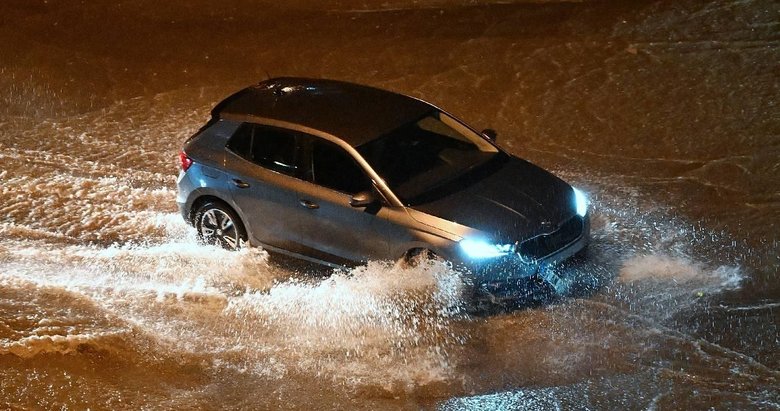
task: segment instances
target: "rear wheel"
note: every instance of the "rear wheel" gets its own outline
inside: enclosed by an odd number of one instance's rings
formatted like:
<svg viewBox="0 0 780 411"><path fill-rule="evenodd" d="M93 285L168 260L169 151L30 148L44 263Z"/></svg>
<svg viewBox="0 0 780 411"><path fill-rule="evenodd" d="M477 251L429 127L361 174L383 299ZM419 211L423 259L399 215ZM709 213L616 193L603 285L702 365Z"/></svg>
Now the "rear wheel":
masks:
<svg viewBox="0 0 780 411"><path fill-rule="evenodd" d="M216 245L228 250L236 250L242 247L247 238L246 231L237 214L229 207L224 204L217 202L209 201L200 206L195 213L194 223L200 240L207 244Z"/></svg>

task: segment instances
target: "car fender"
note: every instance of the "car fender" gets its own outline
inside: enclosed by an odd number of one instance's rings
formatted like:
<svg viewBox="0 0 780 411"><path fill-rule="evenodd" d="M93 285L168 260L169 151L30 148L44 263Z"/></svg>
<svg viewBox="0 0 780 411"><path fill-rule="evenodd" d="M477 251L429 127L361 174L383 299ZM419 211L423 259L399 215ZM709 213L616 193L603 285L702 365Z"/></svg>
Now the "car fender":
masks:
<svg viewBox="0 0 780 411"><path fill-rule="evenodd" d="M457 241L452 239L440 236L429 232L421 231L416 231L412 233L413 239L392 251L394 255L405 256L409 251L417 249L426 249L445 259L449 260L455 257L451 251L453 248L453 244L457 244Z"/></svg>
<svg viewBox="0 0 780 411"><path fill-rule="evenodd" d="M227 196L222 192L211 187L198 187L191 191L185 204L185 209L189 211L189 216L191 220L195 211L192 206L200 199L206 197L211 197L216 199L225 203L235 210L243 222L244 220L244 213L237 205L230 196Z"/></svg>

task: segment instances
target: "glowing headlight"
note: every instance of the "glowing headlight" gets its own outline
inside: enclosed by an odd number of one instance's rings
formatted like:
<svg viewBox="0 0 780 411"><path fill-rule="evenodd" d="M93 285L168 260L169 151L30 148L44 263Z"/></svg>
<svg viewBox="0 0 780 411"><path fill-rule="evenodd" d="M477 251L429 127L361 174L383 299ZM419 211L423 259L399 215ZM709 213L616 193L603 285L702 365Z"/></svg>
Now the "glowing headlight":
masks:
<svg viewBox="0 0 780 411"><path fill-rule="evenodd" d="M583 217L587 214L588 202L587 198L583 192L578 189L573 187L574 195L575 193L576 211L577 214Z"/></svg>
<svg viewBox="0 0 780 411"><path fill-rule="evenodd" d="M462 249L469 258L494 258L504 256L513 252L513 244L493 244L483 241L478 240L464 239L459 244Z"/></svg>

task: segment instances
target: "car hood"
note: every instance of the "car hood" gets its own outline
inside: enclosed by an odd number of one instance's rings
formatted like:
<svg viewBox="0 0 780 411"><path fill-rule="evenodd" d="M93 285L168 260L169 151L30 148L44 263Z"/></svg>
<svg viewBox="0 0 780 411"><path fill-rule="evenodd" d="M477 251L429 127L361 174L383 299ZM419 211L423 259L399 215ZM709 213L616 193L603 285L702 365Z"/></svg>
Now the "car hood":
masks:
<svg viewBox="0 0 780 411"><path fill-rule="evenodd" d="M575 200L573 191L570 185L547 171L526 161L511 156L502 166L484 178L436 200L413 206L413 209L485 232L494 240L514 242L543 233L554 231L560 224L575 214Z"/></svg>

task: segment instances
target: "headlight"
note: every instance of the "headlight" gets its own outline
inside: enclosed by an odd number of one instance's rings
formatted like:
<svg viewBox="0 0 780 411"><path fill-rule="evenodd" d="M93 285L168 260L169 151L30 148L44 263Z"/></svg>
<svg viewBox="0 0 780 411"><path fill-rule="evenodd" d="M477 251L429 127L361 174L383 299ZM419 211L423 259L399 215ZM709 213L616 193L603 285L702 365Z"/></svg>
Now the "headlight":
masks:
<svg viewBox="0 0 780 411"><path fill-rule="evenodd" d="M575 195L576 213L580 216L584 217L586 215L588 206L588 202L587 198L583 192L576 188L572 187Z"/></svg>
<svg viewBox="0 0 780 411"><path fill-rule="evenodd" d="M513 252L514 244L493 244L480 240L464 239L459 243L461 248L468 257L473 258L494 258L507 255Z"/></svg>

